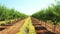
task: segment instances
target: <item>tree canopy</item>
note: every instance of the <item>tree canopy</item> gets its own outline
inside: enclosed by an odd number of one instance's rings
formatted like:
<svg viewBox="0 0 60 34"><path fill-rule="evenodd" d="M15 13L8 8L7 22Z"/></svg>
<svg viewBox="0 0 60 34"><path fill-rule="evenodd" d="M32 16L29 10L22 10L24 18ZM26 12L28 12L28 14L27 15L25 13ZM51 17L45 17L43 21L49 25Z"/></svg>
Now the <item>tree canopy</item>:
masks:
<svg viewBox="0 0 60 34"><path fill-rule="evenodd" d="M2 6L0 4L0 22L1 20L5 20L16 19L20 18L21 19L26 17L28 16L24 14L19 12L19 11L16 10L12 8L13 9L6 8L8 7Z"/></svg>
<svg viewBox="0 0 60 34"><path fill-rule="evenodd" d="M48 8L41 10L33 14L32 17L37 18L37 19L45 21L50 20L55 23L60 22L60 6L56 5L52 4L54 5L48 6Z"/></svg>

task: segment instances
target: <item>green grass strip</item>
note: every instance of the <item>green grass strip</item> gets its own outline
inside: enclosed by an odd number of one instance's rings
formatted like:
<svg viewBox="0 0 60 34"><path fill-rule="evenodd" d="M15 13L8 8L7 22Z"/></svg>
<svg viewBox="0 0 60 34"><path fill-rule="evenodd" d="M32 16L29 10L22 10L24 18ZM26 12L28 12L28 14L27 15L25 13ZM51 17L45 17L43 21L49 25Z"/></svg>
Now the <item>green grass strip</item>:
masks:
<svg viewBox="0 0 60 34"><path fill-rule="evenodd" d="M25 22L24 24L20 29L20 31L16 34L36 34L34 26L33 27L31 19L32 18L28 17Z"/></svg>

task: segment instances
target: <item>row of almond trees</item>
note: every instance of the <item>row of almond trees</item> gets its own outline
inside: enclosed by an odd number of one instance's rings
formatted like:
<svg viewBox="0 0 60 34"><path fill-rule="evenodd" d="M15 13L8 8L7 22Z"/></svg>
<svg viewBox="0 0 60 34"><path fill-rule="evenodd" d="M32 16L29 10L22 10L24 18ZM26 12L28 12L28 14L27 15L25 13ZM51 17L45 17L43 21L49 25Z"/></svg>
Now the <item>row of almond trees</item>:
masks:
<svg viewBox="0 0 60 34"><path fill-rule="evenodd" d="M51 6L48 6L48 8L44 9L41 10L36 13L35 13L31 16L40 20L42 20L46 22L47 21L51 21L52 24L56 26L54 26L54 30L55 32L55 28L60 22L60 5L57 5L58 3L56 5L52 4Z"/></svg>
<svg viewBox="0 0 60 34"><path fill-rule="evenodd" d="M17 18L22 19L26 17L28 16L24 14L19 12L19 11L12 9L14 8L10 9L2 5L0 5L0 21L8 20L13 19L19 19Z"/></svg>

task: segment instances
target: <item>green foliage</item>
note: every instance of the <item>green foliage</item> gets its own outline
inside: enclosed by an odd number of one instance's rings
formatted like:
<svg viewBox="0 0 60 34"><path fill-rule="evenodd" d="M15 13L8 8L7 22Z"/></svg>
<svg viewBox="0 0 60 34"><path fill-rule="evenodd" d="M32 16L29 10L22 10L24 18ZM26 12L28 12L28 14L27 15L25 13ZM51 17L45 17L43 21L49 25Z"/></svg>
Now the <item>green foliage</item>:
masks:
<svg viewBox="0 0 60 34"><path fill-rule="evenodd" d="M38 12L32 15L32 17L37 18L37 19L45 21L50 20L52 21L55 26L59 21L60 23L60 7L57 5L51 5L53 6L49 6L48 8L41 10Z"/></svg>
<svg viewBox="0 0 60 34"><path fill-rule="evenodd" d="M8 9L7 7L3 6L0 5L0 21L6 20L17 19L22 19L26 17L28 16L24 14L17 11L13 9Z"/></svg>

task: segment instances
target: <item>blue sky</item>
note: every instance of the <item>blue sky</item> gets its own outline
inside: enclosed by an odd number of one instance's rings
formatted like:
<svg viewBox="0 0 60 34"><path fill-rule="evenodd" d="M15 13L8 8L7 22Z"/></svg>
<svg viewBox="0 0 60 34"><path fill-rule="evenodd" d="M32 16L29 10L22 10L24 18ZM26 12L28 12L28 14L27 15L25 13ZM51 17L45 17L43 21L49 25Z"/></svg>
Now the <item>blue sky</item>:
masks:
<svg viewBox="0 0 60 34"><path fill-rule="evenodd" d="M44 8L46 8L53 3L55 3L55 1L53 0L0 0L0 4L3 5L7 6L9 8L13 8L19 11L20 12L24 13L28 15L31 15L36 12Z"/></svg>

